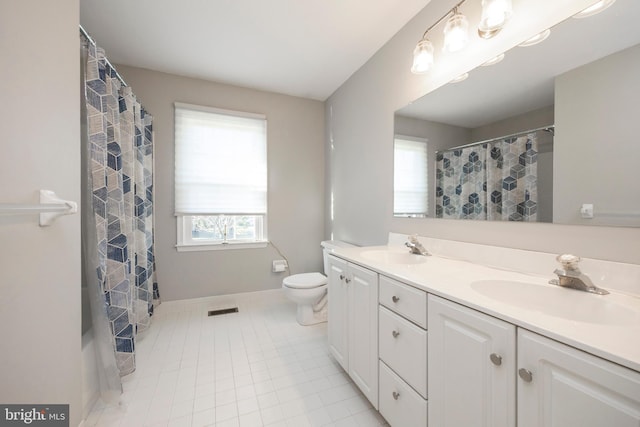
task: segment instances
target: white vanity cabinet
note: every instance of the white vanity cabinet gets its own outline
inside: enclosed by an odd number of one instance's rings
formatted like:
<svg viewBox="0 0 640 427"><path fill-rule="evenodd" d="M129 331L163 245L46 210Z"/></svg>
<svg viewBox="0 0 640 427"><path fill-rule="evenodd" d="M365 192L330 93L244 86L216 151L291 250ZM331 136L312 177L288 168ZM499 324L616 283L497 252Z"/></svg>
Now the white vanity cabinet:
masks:
<svg viewBox="0 0 640 427"><path fill-rule="evenodd" d="M426 427L427 421L427 294L423 291L381 275L380 280L379 335L380 378L379 411L392 427Z"/></svg>
<svg viewBox="0 0 640 427"><path fill-rule="evenodd" d="M604 426L627 427L640 427L640 373L629 369L531 332L519 328L518 333L518 427L600 427ZM637 341L628 345L638 345Z"/></svg>
<svg viewBox="0 0 640 427"><path fill-rule="evenodd" d="M516 326L433 295L428 296L428 322L429 326L428 353L429 425L440 427L478 426L489 427L515 427L516 420Z"/></svg>
<svg viewBox="0 0 640 427"><path fill-rule="evenodd" d="M498 427L502 426L535 427L640 427L640 373L550 339L450 301L429 294L428 309L428 357L429 425L441 427L474 426Z"/></svg>
<svg viewBox="0 0 640 427"><path fill-rule="evenodd" d="M334 256L330 255L329 260L328 285L328 338L330 352L376 409L378 408L378 273Z"/></svg>

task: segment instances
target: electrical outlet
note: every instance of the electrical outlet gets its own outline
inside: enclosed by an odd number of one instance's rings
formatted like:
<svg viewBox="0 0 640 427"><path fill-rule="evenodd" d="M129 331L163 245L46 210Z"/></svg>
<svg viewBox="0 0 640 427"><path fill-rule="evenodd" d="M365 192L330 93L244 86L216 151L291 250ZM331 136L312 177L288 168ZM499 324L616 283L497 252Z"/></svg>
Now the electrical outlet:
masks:
<svg viewBox="0 0 640 427"><path fill-rule="evenodd" d="M581 217L586 219L590 219L594 218L594 205L592 204L583 204L580 210L581 216Z"/></svg>

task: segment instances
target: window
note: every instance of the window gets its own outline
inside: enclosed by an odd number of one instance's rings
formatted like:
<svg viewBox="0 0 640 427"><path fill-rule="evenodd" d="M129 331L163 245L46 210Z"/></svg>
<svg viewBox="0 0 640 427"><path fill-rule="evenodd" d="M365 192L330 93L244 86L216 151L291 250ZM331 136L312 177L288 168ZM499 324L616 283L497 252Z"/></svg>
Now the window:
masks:
<svg viewBox="0 0 640 427"><path fill-rule="evenodd" d="M175 103L175 211L178 221L178 250L235 248L250 246L267 241L266 226L267 204L266 118L262 115L223 110L179 103Z"/></svg>
<svg viewBox="0 0 640 427"><path fill-rule="evenodd" d="M394 216L409 217L426 217L428 212L428 170L427 141L419 138L396 136L394 140Z"/></svg>

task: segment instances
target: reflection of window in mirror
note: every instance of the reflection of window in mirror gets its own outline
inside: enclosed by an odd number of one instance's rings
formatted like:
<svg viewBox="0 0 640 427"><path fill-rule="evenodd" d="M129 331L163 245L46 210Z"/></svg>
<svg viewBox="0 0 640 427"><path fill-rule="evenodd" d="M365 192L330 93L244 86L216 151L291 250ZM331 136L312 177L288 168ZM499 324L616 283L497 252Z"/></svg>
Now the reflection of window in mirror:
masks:
<svg viewBox="0 0 640 427"><path fill-rule="evenodd" d="M428 212L428 173L427 140L422 138L411 137L396 135L394 139L394 216L401 217L426 217Z"/></svg>

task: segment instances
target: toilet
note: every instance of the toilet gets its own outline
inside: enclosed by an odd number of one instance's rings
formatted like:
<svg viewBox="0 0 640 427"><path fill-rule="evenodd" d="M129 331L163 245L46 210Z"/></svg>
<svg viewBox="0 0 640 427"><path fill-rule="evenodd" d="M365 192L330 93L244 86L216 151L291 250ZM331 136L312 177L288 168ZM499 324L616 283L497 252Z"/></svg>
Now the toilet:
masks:
<svg viewBox="0 0 640 427"><path fill-rule="evenodd" d="M296 318L299 324L304 326L311 325L327 321L327 296L328 280L326 276L318 272L312 272L292 275L284 278L282 284L286 297L297 304L297 313ZM328 252L332 249L339 247L350 247L354 246L345 242L331 240L320 242L323 249L324 272L328 274Z"/></svg>

